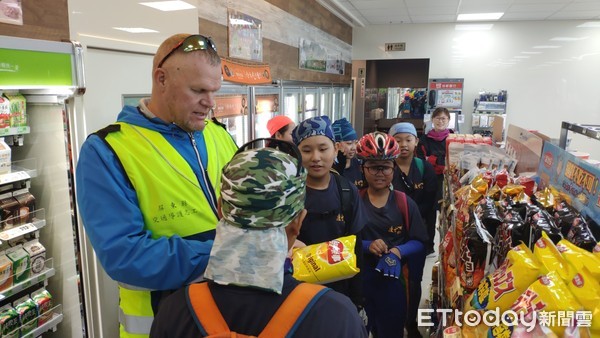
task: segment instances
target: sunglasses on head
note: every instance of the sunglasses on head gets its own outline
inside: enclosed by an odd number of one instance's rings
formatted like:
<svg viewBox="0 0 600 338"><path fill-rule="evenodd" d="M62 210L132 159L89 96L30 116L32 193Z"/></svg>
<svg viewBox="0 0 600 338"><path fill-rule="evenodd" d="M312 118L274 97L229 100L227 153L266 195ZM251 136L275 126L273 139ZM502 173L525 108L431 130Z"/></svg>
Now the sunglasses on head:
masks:
<svg viewBox="0 0 600 338"><path fill-rule="evenodd" d="M184 52L188 52L200 50L206 50L211 49L215 52L217 51L216 47L214 43L210 37L206 37L202 35L196 34L198 35L192 35L186 38L177 44L172 48L158 64L157 68L160 68L164 63L177 49L181 48Z"/></svg>
<svg viewBox="0 0 600 338"><path fill-rule="evenodd" d="M236 155L244 151L251 149L272 148L278 150L291 156L297 160L297 171L296 176L300 176L302 168L302 157L299 150L296 145L287 141L277 139L273 138L257 138L257 139L250 141L243 145L237 150Z"/></svg>

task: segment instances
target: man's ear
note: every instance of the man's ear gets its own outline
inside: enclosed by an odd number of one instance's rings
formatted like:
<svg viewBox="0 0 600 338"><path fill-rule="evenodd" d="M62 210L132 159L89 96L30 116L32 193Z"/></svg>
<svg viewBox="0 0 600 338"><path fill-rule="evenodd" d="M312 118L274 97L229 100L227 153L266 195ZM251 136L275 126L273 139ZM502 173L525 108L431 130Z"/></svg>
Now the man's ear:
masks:
<svg viewBox="0 0 600 338"><path fill-rule="evenodd" d="M307 213L307 209L303 209L290 224L286 227L286 232L288 236L288 240L291 240L291 243L298 235L304 219Z"/></svg>

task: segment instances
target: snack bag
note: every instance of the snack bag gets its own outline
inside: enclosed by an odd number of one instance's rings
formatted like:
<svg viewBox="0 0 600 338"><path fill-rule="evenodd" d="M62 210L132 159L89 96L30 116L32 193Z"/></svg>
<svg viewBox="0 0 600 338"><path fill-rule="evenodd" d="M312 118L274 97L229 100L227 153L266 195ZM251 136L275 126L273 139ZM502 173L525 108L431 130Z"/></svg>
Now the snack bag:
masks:
<svg viewBox="0 0 600 338"><path fill-rule="evenodd" d="M593 254L577 246L565 239L563 239L555 246L568 263L570 263L577 271L581 271L581 268L586 267L589 272L596 280L596 281L600 281L600 257L596 256Z"/></svg>
<svg viewBox="0 0 600 338"><path fill-rule="evenodd" d="M355 251L356 239L356 235L351 235L322 243L318 243L294 250L292 258L293 271L293 276L297 279L301 281L320 284L324 284L353 277L359 272L359 268L357 268Z"/></svg>
<svg viewBox="0 0 600 338"><path fill-rule="evenodd" d="M537 279L540 267L539 263L531 251L525 244L521 243L509 251L505 260L496 270L481 281L477 289L468 298L465 305L465 311L472 309L492 309L499 308L500 311L506 311L530 284Z"/></svg>
<svg viewBox="0 0 600 338"><path fill-rule="evenodd" d="M493 238L481 223L477 215L472 214L470 225L464 231L462 239L460 243L458 262L458 274L461 285L467 293L471 293L476 288L487 273L491 257L491 253Z"/></svg>
<svg viewBox="0 0 600 338"><path fill-rule="evenodd" d="M523 312L527 314L537 311L537 319L542 326L550 327L553 332L560 337L562 337L568 322L574 320L575 312L582 310L582 306L568 289L560 276L554 271L540 277L529 286L526 290L512 305L511 310L518 313ZM557 315L562 312L563 317L559 319Z"/></svg>
<svg viewBox="0 0 600 338"><path fill-rule="evenodd" d="M564 259L555 245L545 232L542 232L542 237L536 241L534 249L534 254L541 264L540 274L546 274L550 272L556 272L565 282L569 281L573 274L572 266Z"/></svg>
<svg viewBox="0 0 600 338"><path fill-rule="evenodd" d="M575 297L581 304L585 310L593 311L596 306L600 303L600 286L597 281L590 273L586 267L582 267L572 278L570 282L567 284L568 288Z"/></svg>

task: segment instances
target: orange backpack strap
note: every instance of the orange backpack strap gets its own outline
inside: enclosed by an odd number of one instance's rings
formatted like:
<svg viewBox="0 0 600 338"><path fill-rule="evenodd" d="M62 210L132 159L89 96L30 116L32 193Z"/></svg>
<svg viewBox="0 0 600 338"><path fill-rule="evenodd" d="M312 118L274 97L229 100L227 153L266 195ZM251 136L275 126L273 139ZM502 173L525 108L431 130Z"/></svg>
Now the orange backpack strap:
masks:
<svg viewBox="0 0 600 338"><path fill-rule="evenodd" d="M300 283L288 296L276 312L259 336L260 337L287 337L292 336L302 321L316 301L326 292L330 289L320 285L305 283Z"/></svg>
<svg viewBox="0 0 600 338"><path fill-rule="evenodd" d="M195 283L188 286L186 291L187 293L187 297L188 307L192 310L195 315L195 321L203 336L214 335L221 333L230 332L230 330L228 326L216 304L207 283L203 283Z"/></svg>

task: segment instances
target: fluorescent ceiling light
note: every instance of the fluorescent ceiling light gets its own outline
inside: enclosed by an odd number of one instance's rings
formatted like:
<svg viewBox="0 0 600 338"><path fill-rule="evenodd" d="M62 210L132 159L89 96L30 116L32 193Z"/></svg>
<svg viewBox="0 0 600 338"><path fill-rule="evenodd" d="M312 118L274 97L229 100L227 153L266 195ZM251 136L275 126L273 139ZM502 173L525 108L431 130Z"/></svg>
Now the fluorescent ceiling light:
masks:
<svg viewBox="0 0 600 338"><path fill-rule="evenodd" d="M537 46L533 46L532 48L541 49L554 49L559 48L562 46L550 45L541 45Z"/></svg>
<svg viewBox="0 0 600 338"><path fill-rule="evenodd" d="M589 37L578 37L580 38L572 37L555 37L550 39L552 41L575 41L584 40L588 38Z"/></svg>
<svg viewBox="0 0 600 338"><path fill-rule="evenodd" d="M131 33L158 33L158 31L150 29L137 27L113 27L113 29L119 30Z"/></svg>
<svg viewBox="0 0 600 338"><path fill-rule="evenodd" d="M459 14L457 18L457 21L479 21L492 20L496 20L500 19L503 15L505 13L501 12L496 12L498 13L479 13L463 14Z"/></svg>
<svg viewBox="0 0 600 338"><path fill-rule="evenodd" d="M525 59L530 58L530 56L524 55L522 56L514 56L515 59Z"/></svg>
<svg viewBox="0 0 600 338"><path fill-rule="evenodd" d="M458 31L476 31L491 30L493 26L493 24L459 24L455 25L455 30Z"/></svg>
<svg viewBox="0 0 600 338"><path fill-rule="evenodd" d="M229 20L229 23L232 25L253 25L256 23L252 22L242 19L233 18Z"/></svg>
<svg viewBox="0 0 600 338"><path fill-rule="evenodd" d="M592 22L587 22L583 24L576 26L579 28L600 28L600 21L594 21Z"/></svg>
<svg viewBox="0 0 600 338"><path fill-rule="evenodd" d="M525 51L520 53L525 54L533 55L537 54L541 54L543 52L539 52L535 51L537 52L531 52Z"/></svg>
<svg viewBox="0 0 600 338"><path fill-rule="evenodd" d="M196 7L186 2L178 0L172 1L166 1L144 2L140 2L139 4L154 8L163 11L174 11L192 9L196 8Z"/></svg>

